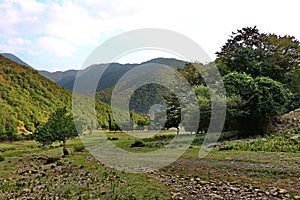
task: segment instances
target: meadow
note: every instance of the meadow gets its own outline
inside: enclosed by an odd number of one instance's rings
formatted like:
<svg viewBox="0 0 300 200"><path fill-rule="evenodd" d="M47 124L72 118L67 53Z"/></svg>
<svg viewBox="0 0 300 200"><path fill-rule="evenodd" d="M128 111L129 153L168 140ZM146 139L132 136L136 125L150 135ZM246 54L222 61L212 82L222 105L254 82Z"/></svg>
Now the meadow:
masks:
<svg viewBox="0 0 300 200"><path fill-rule="evenodd" d="M300 166L300 145L299 140L292 140L287 144L283 144L282 135L272 137L256 138L245 140L236 140L219 143L211 149L209 155L199 159L199 150L203 137L198 136L184 154L175 162L161 169L151 172L131 173L106 166L89 153L79 138L68 141L70 156L62 156L62 146L59 142L49 147L41 147L36 141L21 141L0 143L0 156L5 159L0 162L0 199L200 199L238 199L242 198L269 199L300 199ZM152 137L145 137L146 132L136 132L142 136L138 140L129 134L119 132L105 133L108 140L109 140L122 149L133 152L145 152L154 151L166 145L174 137L175 132L170 131L161 133ZM286 147L272 149L271 146L286 145ZM96 137L99 133L95 131L89 137ZM289 136L289 138L297 136L296 134Z"/></svg>

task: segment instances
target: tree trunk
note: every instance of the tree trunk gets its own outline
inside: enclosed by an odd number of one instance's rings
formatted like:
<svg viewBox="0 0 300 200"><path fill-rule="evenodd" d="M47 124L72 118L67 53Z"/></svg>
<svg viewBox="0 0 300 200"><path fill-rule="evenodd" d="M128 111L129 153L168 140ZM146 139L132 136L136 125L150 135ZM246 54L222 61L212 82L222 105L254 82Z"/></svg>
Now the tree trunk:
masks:
<svg viewBox="0 0 300 200"><path fill-rule="evenodd" d="M69 155L69 153L66 147L66 140L63 140L63 155L65 156Z"/></svg>

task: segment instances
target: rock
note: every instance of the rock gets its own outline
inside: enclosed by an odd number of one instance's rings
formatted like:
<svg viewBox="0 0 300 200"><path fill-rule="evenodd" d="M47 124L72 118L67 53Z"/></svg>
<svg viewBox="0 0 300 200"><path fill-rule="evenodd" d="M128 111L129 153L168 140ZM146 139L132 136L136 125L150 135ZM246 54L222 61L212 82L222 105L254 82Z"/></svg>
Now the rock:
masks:
<svg viewBox="0 0 300 200"><path fill-rule="evenodd" d="M280 194L286 194L287 192L287 190L283 189L279 189L278 192Z"/></svg>
<svg viewBox="0 0 300 200"><path fill-rule="evenodd" d="M289 138L290 140L294 140L295 141L300 140L300 135L297 135Z"/></svg>
<svg viewBox="0 0 300 200"><path fill-rule="evenodd" d="M235 187L230 187L229 189L232 191L236 192L240 191L240 189Z"/></svg>
<svg viewBox="0 0 300 200"><path fill-rule="evenodd" d="M212 192L213 191L217 191L219 189L216 187L211 187Z"/></svg>
<svg viewBox="0 0 300 200"><path fill-rule="evenodd" d="M276 197L278 196L278 192L276 192L272 193L273 196Z"/></svg>
<svg viewBox="0 0 300 200"><path fill-rule="evenodd" d="M220 200L224 199L222 196L212 193L208 195L214 199L220 199Z"/></svg>

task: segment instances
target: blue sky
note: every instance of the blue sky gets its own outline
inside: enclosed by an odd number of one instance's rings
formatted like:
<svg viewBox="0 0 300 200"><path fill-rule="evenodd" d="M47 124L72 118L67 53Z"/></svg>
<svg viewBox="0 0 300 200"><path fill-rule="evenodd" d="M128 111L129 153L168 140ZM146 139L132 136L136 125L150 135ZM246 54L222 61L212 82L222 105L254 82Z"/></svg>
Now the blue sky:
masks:
<svg viewBox="0 0 300 200"><path fill-rule="evenodd" d="M298 0L254 0L250 1L228 0L187 0L183 1L169 0L83 0L45 0L41 1L35 0L0 0L0 52L9 52L15 54L36 69L45 69L50 71L63 70L74 68L78 69L91 52L104 41L117 34L140 28L161 28L173 30L185 35L198 43L209 55L211 59L215 59L215 54L226 41L231 32L243 27L256 25L263 32L277 33L283 35L292 35L300 40L300 30L299 22L300 16ZM151 58L161 56L172 57L161 52L152 51L130 56L121 60L123 62L140 62Z"/></svg>

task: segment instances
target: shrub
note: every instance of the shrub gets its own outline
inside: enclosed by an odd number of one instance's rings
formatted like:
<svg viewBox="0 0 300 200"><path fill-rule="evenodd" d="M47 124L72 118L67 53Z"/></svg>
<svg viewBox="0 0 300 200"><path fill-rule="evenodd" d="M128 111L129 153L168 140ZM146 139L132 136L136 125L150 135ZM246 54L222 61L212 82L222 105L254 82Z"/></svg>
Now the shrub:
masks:
<svg viewBox="0 0 300 200"><path fill-rule="evenodd" d="M139 147L145 147L145 144L141 141L136 141L132 144L131 144L130 148Z"/></svg>

